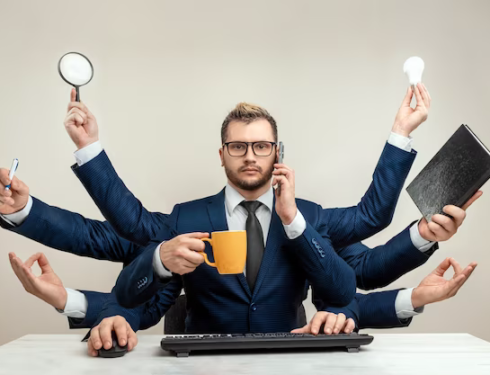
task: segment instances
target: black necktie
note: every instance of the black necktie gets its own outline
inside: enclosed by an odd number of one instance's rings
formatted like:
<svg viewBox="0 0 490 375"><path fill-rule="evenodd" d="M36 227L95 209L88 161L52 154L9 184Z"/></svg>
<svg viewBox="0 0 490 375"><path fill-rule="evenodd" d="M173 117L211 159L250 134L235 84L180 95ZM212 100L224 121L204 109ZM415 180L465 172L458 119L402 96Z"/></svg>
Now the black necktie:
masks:
<svg viewBox="0 0 490 375"><path fill-rule="evenodd" d="M264 240L262 228L259 221L254 213L261 204L259 201L242 201L240 204L247 210L248 214L246 223L247 241L246 275L246 278L251 291L253 291L261 263L264 251Z"/></svg>

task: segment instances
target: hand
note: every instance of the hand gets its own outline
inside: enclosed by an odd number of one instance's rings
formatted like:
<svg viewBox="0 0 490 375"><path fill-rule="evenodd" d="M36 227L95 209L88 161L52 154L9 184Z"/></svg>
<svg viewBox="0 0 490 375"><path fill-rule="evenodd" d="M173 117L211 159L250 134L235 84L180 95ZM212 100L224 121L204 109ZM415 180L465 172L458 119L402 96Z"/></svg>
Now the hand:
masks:
<svg viewBox="0 0 490 375"><path fill-rule="evenodd" d="M68 112L65 118L64 123L66 129L70 137L77 147L78 150L98 141L98 126L94 116L82 102L76 102L76 90L72 88L71 95L71 101L68 106Z"/></svg>
<svg viewBox="0 0 490 375"><path fill-rule="evenodd" d="M461 208L451 205L445 206L442 211L451 216L451 217L439 214L433 215L430 224L424 217L419 223L419 232L422 237L428 241L434 242L439 241L446 241L454 235L465 219L466 215L466 211L483 193L481 190L474 194Z"/></svg>
<svg viewBox="0 0 490 375"><path fill-rule="evenodd" d="M64 310L67 300L67 293L60 278L53 271L46 257L43 253L38 253L32 256L24 263L13 253L9 253L10 262L13 270L27 292L41 299L52 306L60 310ZM37 260L42 272L41 276L35 276L32 271L31 268Z"/></svg>
<svg viewBox="0 0 490 375"><path fill-rule="evenodd" d="M14 213L22 210L27 204L29 196L29 187L16 177L13 177L12 182L9 178L9 170L0 168L0 214L5 215ZM10 190L5 190L5 187L10 184L11 184Z"/></svg>
<svg viewBox="0 0 490 375"><path fill-rule="evenodd" d="M414 308L418 308L434 302L442 301L455 296L461 287L468 279L478 264L473 262L463 270L459 264L452 258L446 258L433 272L423 279L419 286L412 291L412 304ZM451 265L455 272L452 279L448 280L444 279L444 273L448 270Z"/></svg>
<svg viewBox="0 0 490 375"><path fill-rule="evenodd" d="M180 235L164 243L160 247L160 258L164 266L170 271L181 275L193 272L204 260L204 256L196 252L205 251L205 245L201 238L208 238L210 234L197 232Z"/></svg>
<svg viewBox="0 0 490 375"><path fill-rule="evenodd" d="M127 344L128 351L132 351L136 346L138 342L136 334L123 316L115 316L114 317L106 318L98 325L92 328L90 336L87 343L89 355L96 357L98 356L98 350L104 347L104 349L110 349L112 346L112 331L115 331L117 336L119 345L124 346Z"/></svg>
<svg viewBox="0 0 490 375"><path fill-rule="evenodd" d="M277 213L284 225L289 225L295 219L297 212L297 208L295 198L295 171L284 164L274 164L275 169L273 172L274 177L272 182L272 186L279 185L280 187L280 194L276 188L275 191L276 201L275 208Z"/></svg>
<svg viewBox="0 0 490 375"><path fill-rule="evenodd" d="M333 334L345 333L348 334L352 332L355 328L355 323L352 318L346 319L345 315L341 313L337 315L336 314L323 311L318 311L314 316L309 323L302 328L299 328L291 331L291 333L310 333L316 335L318 334L322 324L324 324L324 333L328 335Z"/></svg>
<svg viewBox="0 0 490 375"><path fill-rule="evenodd" d="M418 83L413 90L411 86L410 86L399 110L396 116L392 131L405 137L407 137L421 124L427 119L431 103L431 98L429 93L426 88L422 83ZM413 91L415 91L416 101L417 101L416 106L413 110L410 105L413 95Z"/></svg>

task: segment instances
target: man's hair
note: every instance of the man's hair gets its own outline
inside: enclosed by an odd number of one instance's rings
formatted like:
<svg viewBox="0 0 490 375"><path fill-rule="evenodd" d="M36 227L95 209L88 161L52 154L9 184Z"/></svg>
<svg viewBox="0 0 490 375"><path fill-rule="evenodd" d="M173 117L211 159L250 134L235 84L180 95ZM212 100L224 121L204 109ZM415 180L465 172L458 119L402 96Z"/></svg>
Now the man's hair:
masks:
<svg viewBox="0 0 490 375"><path fill-rule="evenodd" d="M233 110L228 114L223 122L221 129L221 136L222 144L224 144L226 140L228 127L232 121L236 121L245 122L247 125L257 120L262 119L267 120L270 124L272 128L274 137L274 141L278 142L277 141L277 127L276 122L267 110L257 105L252 104L243 102L237 104Z"/></svg>

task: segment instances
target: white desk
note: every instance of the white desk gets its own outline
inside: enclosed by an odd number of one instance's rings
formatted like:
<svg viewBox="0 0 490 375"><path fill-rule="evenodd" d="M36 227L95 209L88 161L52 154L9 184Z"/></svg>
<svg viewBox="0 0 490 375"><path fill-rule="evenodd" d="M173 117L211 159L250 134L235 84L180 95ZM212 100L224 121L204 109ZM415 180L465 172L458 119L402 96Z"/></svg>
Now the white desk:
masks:
<svg viewBox="0 0 490 375"><path fill-rule="evenodd" d="M17 374L115 374L119 375L162 374L200 374L204 375L239 374L281 374L321 375L342 374L369 375L396 374L424 375L445 374L469 375L476 374L490 375L490 343L467 334L376 334L373 343L362 348L360 353L349 353L338 351L331 352L255 354L211 355L197 355L186 358L177 358L161 350L159 345L161 336L155 335L140 335L138 347L132 352L121 358L111 359L87 357L86 344L78 341L83 337L79 335L28 335L0 347L0 374L12 375Z"/></svg>

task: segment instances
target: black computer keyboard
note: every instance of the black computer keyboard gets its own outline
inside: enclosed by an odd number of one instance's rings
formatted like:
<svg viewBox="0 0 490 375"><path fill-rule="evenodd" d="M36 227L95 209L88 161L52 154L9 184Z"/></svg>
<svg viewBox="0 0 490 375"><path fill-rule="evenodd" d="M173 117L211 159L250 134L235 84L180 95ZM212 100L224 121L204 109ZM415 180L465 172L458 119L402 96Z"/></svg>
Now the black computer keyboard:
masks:
<svg viewBox="0 0 490 375"><path fill-rule="evenodd" d="M162 349L174 353L179 357L187 357L191 351L228 350L274 349L293 349L345 347L350 352L358 352L361 345L365 345L369 344L373 341L373 337L366 334L361 334L353 333L349 334L329 335L321 334L317 335L307 334L275 333L253 333L249 334L219 334L187 335L167 335L162 339L161 344Z"/></svg>

